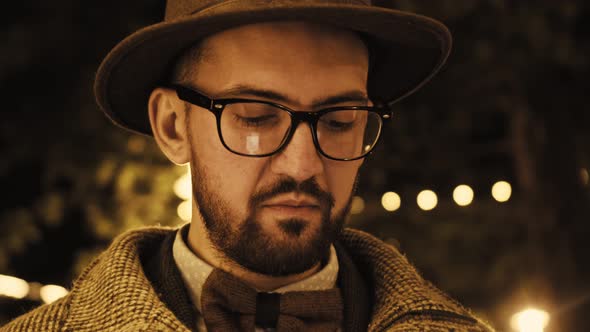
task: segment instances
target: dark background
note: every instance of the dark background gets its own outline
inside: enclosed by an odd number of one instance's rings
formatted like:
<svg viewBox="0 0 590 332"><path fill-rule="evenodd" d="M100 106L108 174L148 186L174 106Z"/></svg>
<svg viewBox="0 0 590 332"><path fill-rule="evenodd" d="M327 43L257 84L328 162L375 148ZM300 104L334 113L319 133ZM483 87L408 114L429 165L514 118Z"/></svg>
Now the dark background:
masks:
<svg viewBox="0 0 590 332"><path fill-rule="evenodd" d="M499 330L508 331L510 315L529 306L541 307L552 315L547 331L590 331L589 235L590 187L582 169L590 170L590 119L587 100L587 82L590 72L590 8L586 1L508 1L459 0L455 1L391 1L402 8L435 17L447 24L454 36L454 49L447 65L429 85L396 106L394 120L376 151L365 163L358 194L365 202L364 212L351 218L350 225L368 231L400 247L426 277L494 324ZM102 58L123 37L142 26L161 20L164 1L113 1L26 1L12 2L13 9L2 11L0 34L0 80L1 104L0 139L0 273L46 284L69 285L85 265L121 231L143 225L179 225L176 208L180 200L173 194L172 184L185 170L166 161L151 139L130 134L112 125L98 110L92 95L93 76ZM0 325L36 305L37 301L0 298ZM508 203L498 203L490 197L490 187L498 180L510 181L514 191ZM415 203L416 193L429 187L439 195L438 207L425 213ZM468 183L475 191L474 203L461 208L451 200L453 188ZM401 209L387 213L380 205L382 193L395 190L402 198Z"/></svg>

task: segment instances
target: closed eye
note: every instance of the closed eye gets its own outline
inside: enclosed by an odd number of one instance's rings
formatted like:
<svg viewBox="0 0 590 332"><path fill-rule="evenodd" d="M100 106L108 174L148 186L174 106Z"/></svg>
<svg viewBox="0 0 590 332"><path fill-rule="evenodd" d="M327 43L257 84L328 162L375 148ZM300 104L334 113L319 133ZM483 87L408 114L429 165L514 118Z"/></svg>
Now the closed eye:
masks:
<svg viewBox="0 0 590 332"><path fill-rule="evenodd" d="M355 121L345 122L333 120L321 120L322 123L324 128L333 131L343 131L350 130L354 125Z"/></svg>
<svg viewBox="0 0 590 332"><path fill-rule="evenodd" d="M246 127L259 127L269 125L274 125L278 121L278 117L274 114L267 115L255 117L245 117L235 114L234 115L234 120L240 124L244 125Z"/></svg>

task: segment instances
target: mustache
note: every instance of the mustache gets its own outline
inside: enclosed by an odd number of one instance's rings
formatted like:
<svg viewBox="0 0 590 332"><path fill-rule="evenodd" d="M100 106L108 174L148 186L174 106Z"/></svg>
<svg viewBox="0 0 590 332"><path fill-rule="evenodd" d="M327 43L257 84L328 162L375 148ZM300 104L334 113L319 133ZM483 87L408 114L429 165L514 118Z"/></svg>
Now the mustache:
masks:
<svg viewBox="0 0 590 332"><path fill-rule="evenodd" d="M265 201L277 195L288 193L292 193L305 194L314 198L320 203L320 206L327 207L330 209L334 207L334 197L328 192L322 190L315 179L316 178L311 178L302 182L298 182L292 178L284 178L275 184L261 190L253 195L250 201L250 207L253 209Z"/></svg>

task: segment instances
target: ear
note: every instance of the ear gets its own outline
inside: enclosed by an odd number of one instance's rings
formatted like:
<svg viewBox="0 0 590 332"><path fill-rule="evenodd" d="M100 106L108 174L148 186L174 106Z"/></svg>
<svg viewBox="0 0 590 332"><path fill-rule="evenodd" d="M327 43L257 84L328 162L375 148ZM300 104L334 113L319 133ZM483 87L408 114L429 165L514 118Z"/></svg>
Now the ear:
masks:
<svg viewBox="0 0 590 332"><path fill-rule="evenodd" d="M186 125L185 118L186 114L185 103L178 98L175 91L167 88L157 87L152 92L149 98L148 105L149 118L153 135L159 147L169 160L178 165L187 164L190 160L190 147L189 136L186 130Z"/></svg>

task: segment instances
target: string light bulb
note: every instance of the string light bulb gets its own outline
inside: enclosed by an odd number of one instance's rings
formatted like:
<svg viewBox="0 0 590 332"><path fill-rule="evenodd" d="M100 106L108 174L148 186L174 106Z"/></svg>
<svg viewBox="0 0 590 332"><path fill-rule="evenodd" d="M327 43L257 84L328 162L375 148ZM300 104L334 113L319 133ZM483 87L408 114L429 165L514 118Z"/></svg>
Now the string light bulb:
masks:
<svg viewBox="0 0 590 332"><path fill-rule="evenodd" d="M474 196L474 192L472 188L470 186L462 184L456 187L453 192L453 198L457 205L462 206L467 206L471 204L473 200Z"/></svg>
<svg viewBox="0 0 590 332"><path fill-rule="evenodd" d="M45 285L40 288L40 293L39 291L40 296L44 303L48 304L53 302L63 297L68 294L68 292L64 287L56 285Z"/></svg>
<svg viewBox="0 0 590 332"><path fill-rule="evenodd" d="M509 200L511 196L512 192L512 189L511 184L505 181L497 181L492 187L492 195L496 201L501 202L505 202Z"/></svg>
<svg viewBox="0 0 590 332"><path fill-rule="evenodd" d="M391 212L395 211L399 209L401 205L401 199L399 195L397 193L393 192L386 192L382 197L381 202L384 209Z"/></svg>
<svg viewBox="0 0 590 332"><path fill-rule="evenodd" d="M511 321L511 326L515 331L522 332L543 332L549 321L549 314L545 311L533 308L529 308L513 315Z"/></svg>
<svg viewBox="0 0 590 332"><path fill-rule="evenodd" d="M437 206L438 202L438 199L436 193L431 190L423 190L418 194L417 199L417 203L420 208L425 211L428 211L433 209Z"/></svg>
<svg viewBox="0 0 590 332"><path fill-rule="evenodd" d="M0 275L0 296L4 296L19 299L23 299L28 295L30 288L28 282L19 278L14 277L5 275Z"/></svg>

